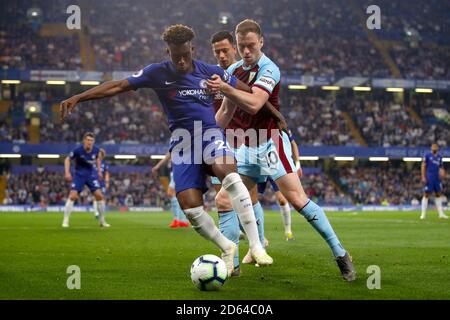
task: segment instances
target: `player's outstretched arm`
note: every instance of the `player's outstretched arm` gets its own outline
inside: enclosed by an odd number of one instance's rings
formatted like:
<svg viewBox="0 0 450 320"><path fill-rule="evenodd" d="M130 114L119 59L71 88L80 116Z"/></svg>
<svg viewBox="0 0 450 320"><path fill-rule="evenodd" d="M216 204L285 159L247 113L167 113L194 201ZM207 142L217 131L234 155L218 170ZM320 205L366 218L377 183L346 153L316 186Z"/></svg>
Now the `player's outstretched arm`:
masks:
<svg viewBox="0 0 450 320"><path fill-rule="evenodd" d="M104 98L113 96L123 92L129 91L133 89L126 78L122 80L115 80L106 82L100 85L90 89L82 93L75 95L64 101L60 105L60 116L62 122L69 114L75 110L76 104L80 102Z"/></svg>

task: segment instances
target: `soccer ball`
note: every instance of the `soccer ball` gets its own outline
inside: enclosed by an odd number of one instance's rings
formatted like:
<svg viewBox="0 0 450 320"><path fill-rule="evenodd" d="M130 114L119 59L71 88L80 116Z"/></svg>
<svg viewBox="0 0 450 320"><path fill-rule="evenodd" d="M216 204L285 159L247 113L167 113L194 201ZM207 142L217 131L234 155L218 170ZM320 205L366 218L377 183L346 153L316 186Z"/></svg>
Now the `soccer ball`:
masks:
<svg viewBox="0 0 450 320"><path fill-rule="evenodd" d="M220 258L214 255L209 254L198 257L194 262L191 267L191 278L194 285L198 288L203 291L213 291L218 290L222 287L224 283L227 278L227 270L225 262Z"/></svg>

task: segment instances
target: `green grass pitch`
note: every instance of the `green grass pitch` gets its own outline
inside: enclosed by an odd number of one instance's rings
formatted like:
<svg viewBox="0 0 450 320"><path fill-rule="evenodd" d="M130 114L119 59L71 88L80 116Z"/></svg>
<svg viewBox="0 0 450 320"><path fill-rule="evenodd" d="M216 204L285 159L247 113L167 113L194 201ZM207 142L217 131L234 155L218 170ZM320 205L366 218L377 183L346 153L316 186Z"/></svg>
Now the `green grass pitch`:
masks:
<svg viewBox="0 0 450 320"><path fill-rule="evenodd" d="M201 292L192 285L189 274L190 264L200 255L210 253L219 255L218 249L199 236L190 228L172 230L167 227L171 219L171 213L117 213L108 213L109 229L100 229L91 213L72 213L70 229L61 229L62 214L50 213L0 213L0 299L239 299L450 299L450 221L438 220L436 212L429 212L427 221L419 221L419 212L363 212L327 213L341 241L351 254L358 272L358 280L353 283L344 282L326 244L304 219L293 211L293 229L296 239L292 242L285 242L281 218L278 212L266 212L266 236L270 242L268 251L274 259L274 265L263 269L244 264L241 277L228 279L223 288L218 292ZM66 271L69 265L78 265L81 270L81 290L67 290L66 282L69 275ZM381 289L368 290L367 285L367 266L378 265L381 271ZM246 252L248 244L245 240L240 247L241 259Z"/></svg>

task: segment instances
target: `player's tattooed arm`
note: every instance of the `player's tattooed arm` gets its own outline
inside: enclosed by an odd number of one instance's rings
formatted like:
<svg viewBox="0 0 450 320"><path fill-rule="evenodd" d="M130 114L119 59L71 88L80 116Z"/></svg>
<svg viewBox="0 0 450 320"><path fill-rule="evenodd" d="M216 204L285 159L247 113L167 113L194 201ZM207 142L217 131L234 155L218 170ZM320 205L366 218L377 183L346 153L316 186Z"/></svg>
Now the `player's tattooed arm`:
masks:
<svg viewBox="0 0 450 320"><path fill-rule="evenodd" d="M270 113L275 120L277 124L278 129L282 130L286 132L288 131L287 124L287 123L284 117L279 110L278 110L268 101L267 101L262 108L263 109ZM239 80L237 80L236 89L250 93L252 93L252 88L243 82Z"/></svg>
<svg viewBox="0 0 450 320"><path fill-rule="evenodd" d="M232 86L225 82L217 75L213 75L207 82L208 89L214 92L220 91L228 98L234 103L238 105L241 109L250 114L254 115L259 112L268 100L270 95L265 91L259 88L255 87L251 87L251 93L240 90Z"/></svg>
<svg viewBox="0 0 450 320"><path fill-rule="evenodd" d="M67 116L75 110L76 104L80 102L104 98L113 96L133 89L127 79L117 80L109 81L90 89L79 94L73 96L68 99L61 102L60 107L60 119L62 123Z"/></svg>

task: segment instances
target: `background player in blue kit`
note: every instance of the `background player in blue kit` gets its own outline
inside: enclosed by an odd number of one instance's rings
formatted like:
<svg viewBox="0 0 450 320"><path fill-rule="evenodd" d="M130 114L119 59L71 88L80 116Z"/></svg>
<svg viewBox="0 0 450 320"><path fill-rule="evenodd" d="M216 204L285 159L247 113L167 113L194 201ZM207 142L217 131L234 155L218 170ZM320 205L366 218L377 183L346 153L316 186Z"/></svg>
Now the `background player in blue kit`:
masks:
<svg viewBox="0 0 450 320"><path fill-rule="evenodd" d="M443 209L441 194L442 188L441 178L444 178L445 174L442 157L438 152L440 147L435 143L431 147L431 152L426 154L423 159L421 170L421 174L422 182L425 184L423 197L422 200L422 211L420 219L426 219L426 212L428 204L428 199L430 194L434 192L435 198L435 202L436 206L439 216L439 218L448 219L448 216L444 214Z"/></svg>
<svg viewBox="0 0 450 320"><path fill-rule="evenodd" d="M102 179L99 180L103 196L105 199L101 201L98 201L94 200L93 205L95 217L97 219L99 219L99 209L98 211L99 206L103 206L104 211L104 215L106 211L106 200L107 192L109 188L110 184L110 177L109 164L105 159L106 155L106 151L102 148L100 148L100 150L99 155L101 160L101 164L100 168Z"/></svg>
<svg viewBox="0 0 450 320"><path fill-rule="evenodd" d="M109 97L124 92L141 88L152 88L158 96L167 116L172 135L170 148L173 166L173 171L178 201L193 227L201 236L215 244L222 252L222 257L226 264L229 276L233 271L233 258L237 248L235 244L218 231L213 219L205 212L203 205L203 192L207 191L206 180L207 174L214 175L220 179L223 187L228 193L248 237L252 254L259 265L270 265L273 261L262 246L259 240L256 222L249 193L237 171L234 155L227 147L222 129L216 123L213 103L215 98L207 89L206 81L216 74L226 83L238 89L236 78L231 76L219 66L209 65L192 58L193 48L192 41L195 35L191 28L181 25L172 25L165 30L162 37L168 46L166 50L171 60L150 65L132 76L122 80L106 82L62 102L60 108L62 120L73 111L78 102Z"/></svg>
<svg viewBox="0 0 450 320"><path fill-rule="evenodd" d="M87 185L89 189L94 196L97 202L103 201L104 199L101 189L100 180L102 179L100 149L94 146L95 141L95 137L93 133L89 132L83 136L83 145L75 148L65 160L65 177L67 181L71 182L71 190L65 206L63 223L61 227L68 228L69 226L69 219L74 203L78 198L78 194L83 191L84 186ZM100 227L110 227L110 225L106 223L104 216L104 206L98 206ZM75 161L74 176L73 178L70 171L71 161Z"/></svg>
<svg viewBox="0 0 450 320"><path fill-rule="evenodd" d="M171 170L170 175L170 180L169 184L167 188L167 194L170 199L171 204L171 208L173 215L173 220L169 226L170 228L189 227L189 223L186 218L180 206L176 197L175 187L175 183L173 179L173 174ZM152 176L157 179L158 172L161 167L169 163L171 158L170 152L167 152L164 158L159 161L152 169Z"/></svg>

